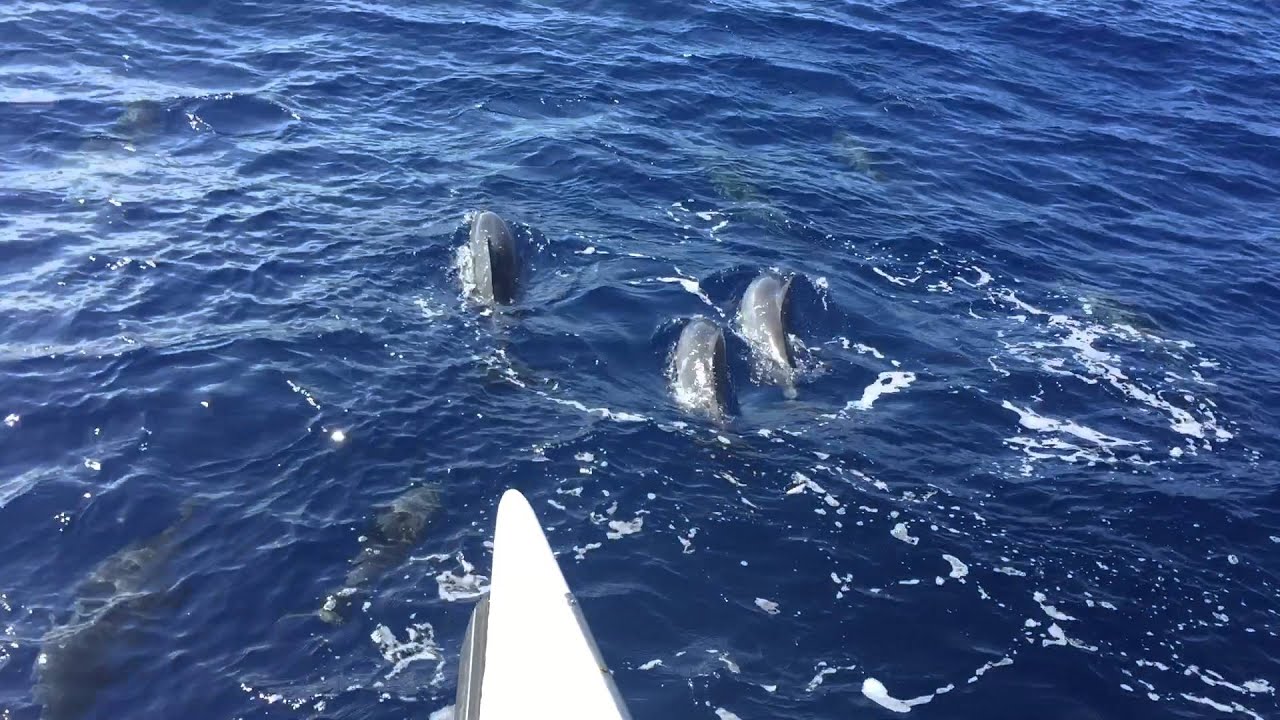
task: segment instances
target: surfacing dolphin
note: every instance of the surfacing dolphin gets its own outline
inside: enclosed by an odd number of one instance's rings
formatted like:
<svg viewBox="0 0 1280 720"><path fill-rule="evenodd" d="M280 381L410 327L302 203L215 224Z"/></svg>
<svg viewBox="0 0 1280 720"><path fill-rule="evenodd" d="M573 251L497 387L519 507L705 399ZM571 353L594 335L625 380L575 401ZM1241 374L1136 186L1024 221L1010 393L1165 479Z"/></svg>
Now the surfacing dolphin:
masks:
<svg viewBox="0 0 1280 720"><path fill-rule="evenodd" d="M789 295L791 284L791 278L784 279L772 273L765 273L753 280L744 293L739 307L738 320L741 333L748 342L756 359L757 367L776 384L782 387L785 397L792 399L796 398L795 379L795 359L788 336L789 324Z"/></svg>
<svg viewBox="0 0 1280 720"><path fill-rule="evenodd" d="M682 330L672 360L672 374L673 393L678 404L689 410L706 414L716 421L721 421L725 418L730 400L727 357L724 335L720 327L709 319L699 316L689 321Z"/></svg>
<svg viewBox="0 0 1280 720"><path fill-rule="evenodd" d="M163 532L149 539L133 543L101 562L79 588L70 619L46 633L35 667L35 698L43 707L42 717L46 720L75 720L92 708L101 689L128 674L111 655L125 635L166 599L163 588L155 588L157 575L176 549L175 536L192 514L191 507L185 507L179 520Z"/></svg>
<svg viewBox="0 0 1280 720"><path fill-rule="evenodd" d="M490 211L483 211L472 222L468 244L470 256L470 278L476 297L485 304L510 304L515 297L518 281L518 259L514 237L506 223L496 214Z"/></svg>
<svg viewBox="0 0 1280 720"><path fill-rule="evenodd" d="M429 521L440 508L440 493L437 485L425 485L412 488L392 501L390 505L377 513L374 525L361 540L361 547L345 580L343 587L328 595L317 614L324 621L331 624L341 624L354 602L354 596L370 585L389 570L399 565L408 557L420 538Z"/></svg>

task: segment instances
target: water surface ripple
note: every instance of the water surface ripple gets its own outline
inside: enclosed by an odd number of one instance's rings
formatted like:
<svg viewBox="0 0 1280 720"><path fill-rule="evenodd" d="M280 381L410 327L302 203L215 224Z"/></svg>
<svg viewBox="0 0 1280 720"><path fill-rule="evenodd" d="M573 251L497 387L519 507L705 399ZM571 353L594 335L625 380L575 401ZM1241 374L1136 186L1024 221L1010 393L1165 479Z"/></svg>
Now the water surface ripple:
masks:
<svg viewBox="0 0 1280 720"><path fill-rule="evenodd" d="M1280 195L1280 14L1267 2L961 0L545 2L396 3L386 0L12 1L0 6L0 652L0 719L48 717L427 718L452 704L454 666L472 599L486 589L495 502L509 485L530 496L636 718L1129 718L1276 717L1280 618L1280 264L1275 253ZM728 334L737 413L722 427L685 415L671 397L665 370L683 319L703 314L731 327L737 299L760 270L800 274L793 302L804 366L793 402L752 367L744 340ZM484 316L462 298L455 264L469 214L486 207L504 214L527 249L525 290L511 311ZM375 516L413 486L439 485L439 504L404 559L363 587L346 623L326 624L316 614L376 531Z"/></svg>

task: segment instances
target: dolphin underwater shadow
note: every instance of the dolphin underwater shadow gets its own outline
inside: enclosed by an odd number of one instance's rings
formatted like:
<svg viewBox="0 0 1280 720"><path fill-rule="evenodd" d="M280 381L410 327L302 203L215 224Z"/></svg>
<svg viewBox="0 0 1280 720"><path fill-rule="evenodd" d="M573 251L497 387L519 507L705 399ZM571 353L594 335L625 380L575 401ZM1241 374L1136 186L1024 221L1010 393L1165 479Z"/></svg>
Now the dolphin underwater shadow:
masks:
<svg viewBox="0 0 1280 720"><path fill-rule="evenodd" d="M323 604L316 614L324 622L335 625L345 622L359 594L366 590L387 572L403 563L409 556L431 520L440 508L440 487L436 485L421 485L410 489L393 500L375 516L373 524L361 541L359 551L353 560L342 587L327 595Z"/></svg>
<svg viewBox="0 0 1280 720"><path fill-rule="evenodd" d="M101 562L81 585L68 621L46 632L35 667L34 697L43 708L41 716L47 720L74 720L83 716L92 708L101 690L125 677L128 671L113 654L125 637L137 630L138 621L146 619L173 599L165 590L150 589L177 548L176 536L193 515L193 507L187 504L176 522L157 535L131 544Z"/></svg>

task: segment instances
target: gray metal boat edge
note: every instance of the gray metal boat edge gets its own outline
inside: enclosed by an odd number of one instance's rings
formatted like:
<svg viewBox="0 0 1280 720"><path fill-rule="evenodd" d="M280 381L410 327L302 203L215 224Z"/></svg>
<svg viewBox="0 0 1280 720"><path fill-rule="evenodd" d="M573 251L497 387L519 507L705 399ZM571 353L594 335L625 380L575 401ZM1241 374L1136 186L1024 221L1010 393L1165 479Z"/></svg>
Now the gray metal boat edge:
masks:
<svg viewBox="0 0 1280 720"><path fill-rule="evenodd" d="M471 615L464 638L459 660L458 681L454 715L454 720L478 720L480 716L480 704L488 630L489 595L485 595L476 604Z"/></svg>
<svg viewBox="0 0 1280 720"><path fill-rule="evenodd" d="M475 606L468 624L459 658L458 680L453 720L480 720L481 698L488 633L489 596L485 595ZM582 612L581 607L572 593L566 593L565 599L572 611L575 619L622 719L631 720L631 715L618 689Z"/></svg>

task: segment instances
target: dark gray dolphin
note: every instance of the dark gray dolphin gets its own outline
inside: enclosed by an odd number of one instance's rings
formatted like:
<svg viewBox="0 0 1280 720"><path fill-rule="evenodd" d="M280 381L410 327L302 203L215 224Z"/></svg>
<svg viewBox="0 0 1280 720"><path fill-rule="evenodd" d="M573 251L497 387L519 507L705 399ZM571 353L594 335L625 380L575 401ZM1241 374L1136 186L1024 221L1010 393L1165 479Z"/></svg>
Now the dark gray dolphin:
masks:
<svg viewBox="0 0 1280 720"><path fill-rule="evenodd" d="M123 636L150 612L163 604L165 593L155 587L157 577L175 550L175 535L192 513L188 506L178 522L155 537L132 544L101 562L80 587L69 620L45 634L35 668L35 698L43 707L42 717L48 720L73 720L82 716L92 707L100 690L122 677L126 670L115 663L111 656Z"/></svg>
<svg viewBox="0 0 1280 720"><path fill-rule="evenodd" d="M704 413L716 420L724 420L730 399L727 357L724 335L720 327L706 317L695 317L686 324L681 333L672 360L672 373L673 393L678 404L687 409Z"/></svg>
<svg viewBox="0 0 1280 720"><path fill-rule="evenodd" d="M439 486L425 485L412 488L398 497L376 515L374 525L362 539L360 549L345 580L343 587L328 595L318 614L321 619L333 625L345 621L345 614L353 604L356 594L370 585L388 571L406 560L417 543L428 523L440 507Z"/></svg>
<svg viewBox="0 0 1280 720"><path fill-rule="evenodd" d="M788 337L789 323L789 293L792 279L783 279L772 273L766 273L753 280L744 293L739 307L738 320L741 333L748 342L756 359L757 367L774 382L783 388L785 396L795 398L795 357Z"/></svg>
<svg viewBox="0 0 1280 720"><path fill-rule="evenodd" d="M518 279L518 260L514 238L507 224L495 213L485 210L473 220L468 243L470 258L470 280L474 287L474 293L481 302L488 304L510 304L515 296Z"/></svg>

